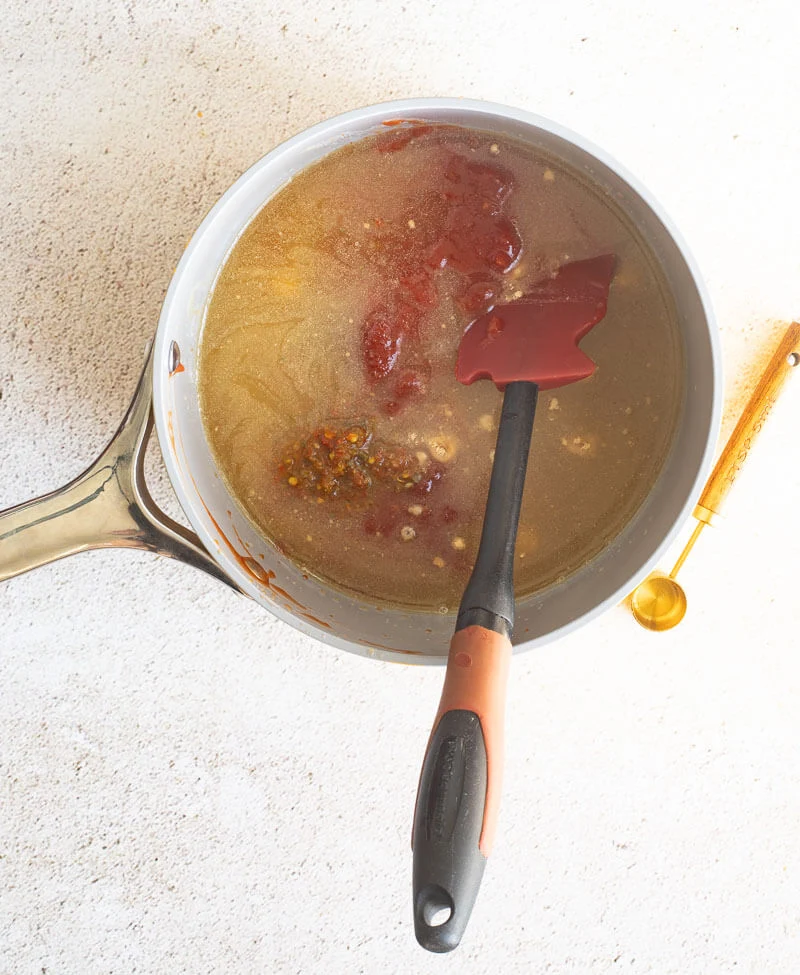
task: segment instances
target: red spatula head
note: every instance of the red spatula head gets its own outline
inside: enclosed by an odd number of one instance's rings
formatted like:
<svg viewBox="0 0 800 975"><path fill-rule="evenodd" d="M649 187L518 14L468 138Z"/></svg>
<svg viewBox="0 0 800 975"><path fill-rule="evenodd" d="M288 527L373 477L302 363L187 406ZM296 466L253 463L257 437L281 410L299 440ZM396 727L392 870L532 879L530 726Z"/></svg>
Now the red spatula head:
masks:
<svg viewBox="0 0 800 975"><path fill-rule="evenodd" d="M555 275L539 282L520 299L505 305L499 305L473 322L463 336L459 348L456 370L457 381L468 385L479 379L490 378L501 390L510 382L523 381L534 382L542 389L555 388L589 377L595 369L595 363L578 348L578 343L606 313L608 294L615 263L614 254L607 255L562 265Z"/></svg>

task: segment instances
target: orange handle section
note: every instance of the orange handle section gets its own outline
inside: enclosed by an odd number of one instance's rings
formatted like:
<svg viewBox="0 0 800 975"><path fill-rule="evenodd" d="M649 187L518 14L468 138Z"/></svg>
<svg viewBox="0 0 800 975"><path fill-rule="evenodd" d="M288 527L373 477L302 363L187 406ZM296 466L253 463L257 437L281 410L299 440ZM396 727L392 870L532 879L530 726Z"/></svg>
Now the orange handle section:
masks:
<svg viewBox="0 0 800 975"><path fill-rule="evenodd" d="M504 751L504 726L506 691L512 648L510 640L506 636L474 624L455 633L451 641L445 681L434 728L445 713L454 710L472 711L478 716L484 737L487 761L487 782L483 821L479 844L480 851L485 857L489 856L495 833L501 792Z"/></svg>
<svg viewBox="0 0 800 975"><path fill-rule="evenodd" d="M710 523L715 515L719 514L726 498L748 455L754 441L764 425L784 384L800 360L800 323L795 322L789 327L755 388L708 481L693 516L702 522Z"/></svg>

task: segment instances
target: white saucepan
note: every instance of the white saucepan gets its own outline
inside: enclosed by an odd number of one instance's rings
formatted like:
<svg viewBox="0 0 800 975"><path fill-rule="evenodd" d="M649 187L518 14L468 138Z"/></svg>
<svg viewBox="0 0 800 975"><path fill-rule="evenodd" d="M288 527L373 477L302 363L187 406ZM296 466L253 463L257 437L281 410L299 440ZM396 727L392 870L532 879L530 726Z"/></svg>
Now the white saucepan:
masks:
<svg viewBox="0 0 800 975"><path fill-rule="evenodd" d="M673 225L647 190L602 151L554 122L509 107L459 99L415 99L361 108L315 125L272 150L240 177L209 213L188 245L172 280L136 397L114 441L91 468L65 488L0 514L0 580L66 555L95 547L122 546L145 548L187 561L224 580L289 624L325 642L355 652L400 662L443 663L454 623L449 616L373 606L369 601L348 595L305 573L260 536L228 491L217 470L204 434L197 393L197 353L207 302L220 269L236 240L267 200L298 172L334 149L376 131L387 121L409 119L458 124L511 137L547 151L589 177L600 192L609 193L633 221L660 263L677 310L684 348L686 395L670 455L648 497L626 528L596 557L564 581L518 602L515 642L518 648L530 648L580 627L622 598L655 564L689 514L708 471L721 414L721 358L709 303L695 265ZM151 408L169 477L193 532L169 519L152 502L143 479L143 454L151 423Z"/></svg>

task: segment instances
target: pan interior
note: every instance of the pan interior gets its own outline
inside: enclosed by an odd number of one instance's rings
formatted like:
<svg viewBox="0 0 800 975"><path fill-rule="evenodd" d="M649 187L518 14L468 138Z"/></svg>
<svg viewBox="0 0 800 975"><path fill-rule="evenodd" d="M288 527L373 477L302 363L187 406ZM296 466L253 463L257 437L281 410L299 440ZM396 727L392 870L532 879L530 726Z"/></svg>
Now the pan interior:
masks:
<svg viewBox="0 0 800 975"><path fill-rule="evenodd" d="M189 518L221 562L252 596L284 619L328 642L395 660L439 660L452 632L451 606L444 612L382 606L321 581L272 548L238 506L217 470L202 428L196 386L198 369L197 348L208 298L225 257L258 210L292 174L338 145L374 131L386 114L376 110L324 124L271 153L239 181L211 213L188 250L165 305L158 337L159 348L166 349L172 340L181 348L182 373L156 380L157 414L162 441L173 435L176 488ZM688 505L705 458L715 413L715 358L706 309L691 266L660 216L615 168L549 126L532 126L527 117L503 116L461 103L456 108L427 102L425 114L418 103L410 117L452 122L523 140L587 180L625 214L666 282L679 325L683 354L683 375L674 378L685 390L669 456L647 498L622 531L600 553L568 577L518 601L515 643L530 644L548 639L613 601L647 568Z"/></svg>

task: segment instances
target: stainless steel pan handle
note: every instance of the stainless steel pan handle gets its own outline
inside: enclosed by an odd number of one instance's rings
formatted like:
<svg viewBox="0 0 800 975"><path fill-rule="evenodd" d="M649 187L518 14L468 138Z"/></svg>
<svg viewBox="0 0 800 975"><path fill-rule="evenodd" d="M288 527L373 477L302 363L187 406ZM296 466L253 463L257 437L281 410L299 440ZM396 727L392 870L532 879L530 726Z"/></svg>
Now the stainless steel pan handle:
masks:
<svg viewBox="0 0 800 975"><path fill-rule="evenodd" d="M210 557L195 533L170 518L153 501L144 479L144 461L146 448L153 425L152 398L152 344L132 401L115 435L97 460L77 478L62 488L0 513L0 581L75 553L97 548L120 547L142 549L180 560L205 571L238 591L236 586Z"/></svg>

